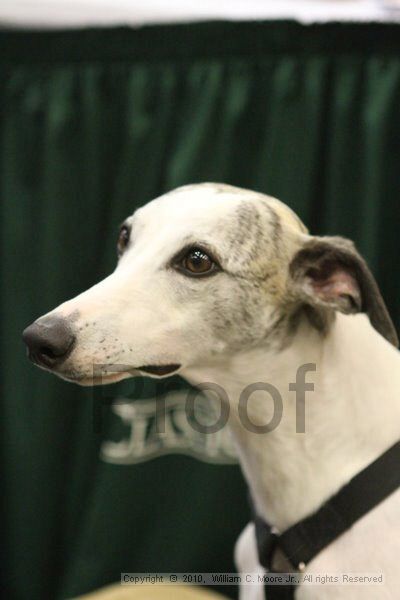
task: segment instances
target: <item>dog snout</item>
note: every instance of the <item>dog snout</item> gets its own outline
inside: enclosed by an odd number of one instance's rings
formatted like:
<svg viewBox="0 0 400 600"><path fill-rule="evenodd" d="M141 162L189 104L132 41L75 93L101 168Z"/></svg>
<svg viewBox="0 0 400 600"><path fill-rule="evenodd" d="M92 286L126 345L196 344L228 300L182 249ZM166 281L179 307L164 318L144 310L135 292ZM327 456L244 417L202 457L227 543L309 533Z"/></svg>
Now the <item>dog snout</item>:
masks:
<svg viewBox="0 0 400 600"><path fill-rule="evenodd" d="M28 355L31 360L38 365L50 369L52 369L62 364L71 352L76 341L76 337L67 319L57 316L49 316L41 319L35 322L25 329L23 333L23 339L28 349Z"/></svg>

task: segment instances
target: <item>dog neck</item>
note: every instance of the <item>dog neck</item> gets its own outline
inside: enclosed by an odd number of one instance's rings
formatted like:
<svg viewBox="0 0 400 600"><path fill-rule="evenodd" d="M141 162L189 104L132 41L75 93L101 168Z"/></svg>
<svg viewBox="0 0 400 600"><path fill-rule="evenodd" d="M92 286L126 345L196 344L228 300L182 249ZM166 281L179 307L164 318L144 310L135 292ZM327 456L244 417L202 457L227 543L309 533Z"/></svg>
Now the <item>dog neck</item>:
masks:
<svg viewBox="0 0 400 600"><path fill-rule="evenodd" d="M302 322L293 337L290 345L277 353L266 347L258 347L228 359L221 359L199 368L186 370L182 375L194 385L213 381L223 388L227 395L225 402L229 402L229 424L237 450L240 462L249 486L257 510L262 517L281 531L313 512L357 473L363 469L400 437L400 406L397 395L400 385L400 354L372 328L364 315L346 316L339 314L324 337L306 321ZM296 389L296 373L303 364L306 373L305 381L314 384L314 390L305 392L305 403L301 397L301 373ZM257 382L266 382L277 390L279 397L272 389L276 410L270 391L247 388L247 408L242 390ZM271 427L267 433L256 433L254 429L269 423ZM209 396L215 400L215 393L210 391ZM301 417L303 408L305 416L304 425ZM282 412L280 408L279 396L282 401Z"/></svg>

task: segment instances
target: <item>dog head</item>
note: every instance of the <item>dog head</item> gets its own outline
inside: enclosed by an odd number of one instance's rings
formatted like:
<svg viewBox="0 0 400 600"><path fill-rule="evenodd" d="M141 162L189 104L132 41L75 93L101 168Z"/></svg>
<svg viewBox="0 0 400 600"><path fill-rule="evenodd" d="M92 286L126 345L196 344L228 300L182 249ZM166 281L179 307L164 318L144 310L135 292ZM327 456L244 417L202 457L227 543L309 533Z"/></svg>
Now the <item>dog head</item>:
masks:
<svg viewBox="0 0 400 600"><path fill-rule="evenodd" d="M287 342L300 314L306 314L313 325L326 332L336 310L347 312L367 311L375 328L394 343L396 336L382 299L371 274L351 243L341 238L316 238L308 235L306 228L291 210L276 199L254 192L219 184L200 184L179 188L154 200L134 213L121 226L118 241L119 260L115 271L101 282L42 317L25 330L24 337L31 358L36 364L68 380L85 385L109 383L141 373L159 377L261 344L279 348Z"/></svg>

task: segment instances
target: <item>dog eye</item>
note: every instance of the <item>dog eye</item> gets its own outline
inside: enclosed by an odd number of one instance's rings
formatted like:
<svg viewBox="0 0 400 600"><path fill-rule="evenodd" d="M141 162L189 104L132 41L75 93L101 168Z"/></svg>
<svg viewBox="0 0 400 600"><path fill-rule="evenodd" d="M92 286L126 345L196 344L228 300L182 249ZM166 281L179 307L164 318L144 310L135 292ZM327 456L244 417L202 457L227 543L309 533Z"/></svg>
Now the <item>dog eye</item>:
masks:
<svg viewBox="0 0 400 600"><path fill-rule="evenodd" d="M193 276L199 276L209 274L215 270L217 266L213 260L206 252L199 248L191 248L186 254L183 258L180 265L182 270L187 274Z"/></svg>
<svg viewBox="0 0 400 600"><path fill-rule="evenodd" d="M128 226L124 225L123 225L120 230L119 236L118 239L117 248L118 256L121 256L128 244L130 239L130 230Z"/></svg>

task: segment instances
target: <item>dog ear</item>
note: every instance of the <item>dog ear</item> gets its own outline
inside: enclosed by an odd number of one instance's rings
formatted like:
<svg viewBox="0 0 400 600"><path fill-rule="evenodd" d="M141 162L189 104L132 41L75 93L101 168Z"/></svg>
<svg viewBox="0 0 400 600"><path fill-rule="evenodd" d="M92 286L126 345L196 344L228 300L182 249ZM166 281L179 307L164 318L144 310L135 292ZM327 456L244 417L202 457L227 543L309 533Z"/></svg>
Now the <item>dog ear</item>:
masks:
<svg viewBox="0 0 400 600"><path fill-rule="evenodd" d="M322 309L334 309L346 314L361 312L366 312L373 327L393 345L398 346L398 337L376 282L365 261L360 255L351 241L340 237L313 237L297 252L290 265L290 273L296 287L296 296L301 298L304 303L321 314Z"/></svg>

